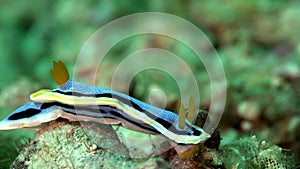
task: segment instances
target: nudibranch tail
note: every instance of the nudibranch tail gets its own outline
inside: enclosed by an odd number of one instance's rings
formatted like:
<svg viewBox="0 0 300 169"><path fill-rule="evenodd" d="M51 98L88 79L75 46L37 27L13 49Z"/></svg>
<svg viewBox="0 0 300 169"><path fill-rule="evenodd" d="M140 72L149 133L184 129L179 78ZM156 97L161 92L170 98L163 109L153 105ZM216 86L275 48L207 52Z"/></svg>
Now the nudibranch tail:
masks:
<svg viewBox="0 0 300 169"><path fill-rule="evenodd" d="M42 124L43 123L51 121L57 119L60 115L60 113L58 113L58 109L56 109L53 107L46 108L42 108L42 104L33 102L30 102L20 107L12 113L7 117L1 121L0 122L0 130L6 130L22 128L26 128L31 127L29 128L34 128Z"/></svg>
<svg viewBox="0 0 300 169"><path fill-rule="evenodd" d="M59 61L57 62L53 61L53 70L52 68L51 73L53 78L59 86L61 86L65 84L69 79L69 74L67 69L63 62Z"/></svg>

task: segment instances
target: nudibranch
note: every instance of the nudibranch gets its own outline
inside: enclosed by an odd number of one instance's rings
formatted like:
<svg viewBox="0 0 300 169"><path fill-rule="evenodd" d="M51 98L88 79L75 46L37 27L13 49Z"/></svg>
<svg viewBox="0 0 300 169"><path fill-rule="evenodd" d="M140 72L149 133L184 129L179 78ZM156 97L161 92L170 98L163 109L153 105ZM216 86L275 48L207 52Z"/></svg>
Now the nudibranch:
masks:
<svg viewBox="0 0 300 169"><path fill-rule="evenodd" d="M119 124L129 129L146 133L155 134L161 134L177 143L184 144L197 144L203 142L211 136L201 128L192 124L191 121L195 118L196 110L194 106L194 100L190 99L190 108L187 116L183 105L180 106L179 115L173 112L156 107L119 92L103 88L96 87L73 81L69 78L69 74L65 65L60 61L58 62L53 62L53 68L51 72L53 78L59 86L57 89L43 89L30 95L31 102L24 105L16 110L11 114L0 122L0 130L5 130L21 128L32 128L61 117L73 121L90 121L108 124Z"/></svg>

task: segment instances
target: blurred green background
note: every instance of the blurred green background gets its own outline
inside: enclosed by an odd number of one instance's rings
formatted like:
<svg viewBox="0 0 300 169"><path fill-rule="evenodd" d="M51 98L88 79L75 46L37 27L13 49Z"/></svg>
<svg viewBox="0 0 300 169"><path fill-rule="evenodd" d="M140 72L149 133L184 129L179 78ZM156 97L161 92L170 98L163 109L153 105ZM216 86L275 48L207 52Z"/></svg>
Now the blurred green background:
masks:
<svg viewBox="0 0 300 169"><path fill-rule="evenodd" d="M88 0L84 1L46 0L42 1L36 0L15 1L1 0L0 5L0 88L1 108L0 119L4 118L15 109L28 101L30 93L42 88L53 88L55 85L49 73L53 60L63 60L71 71L81 48L89 37L97 30L110 21L129 14L148 11L169 13L183 18L200 28L208 37L215 47L223 63L225 70L228 86L226 108L219 128L223 136L222 144L228 143L242 136L255 134L260 138L271 142L289 150L299 156L300 152L300 98L300 17L300 2L295 0L288 1L282 0L275 1L265 0L256 0L245 2L234 0L218 1L214 0L208 1L166 1L154 0L150 1L136 0L113 1L109 0ZM107 60L107 67L116 65L125 57L143 46L163 48L182 56L192 68L195 61L190 57L194 54L183 45L161 37L136 36L123 41L113 48L108 55L114 56ZM167 108L175 110L178 99L177 87L171 78L153 78L165 75L154 72L146 72L135 78L134 83L131 87L131 94L140 99L147 101L149 93L154 86L169 92ZM33 131L14 130L16 131L0 131L0 168L6 168L14 159L17 154L33 135ZM202 90L204 100L201 106L205 107L209 106L209 93L205 93L209 87L209 80L205 69L194 67L199 85ZM107 77L99 81L100 87L107 87L112 73L108 67ZM81 76L85 76L86 70L82 70Z"/></svg>

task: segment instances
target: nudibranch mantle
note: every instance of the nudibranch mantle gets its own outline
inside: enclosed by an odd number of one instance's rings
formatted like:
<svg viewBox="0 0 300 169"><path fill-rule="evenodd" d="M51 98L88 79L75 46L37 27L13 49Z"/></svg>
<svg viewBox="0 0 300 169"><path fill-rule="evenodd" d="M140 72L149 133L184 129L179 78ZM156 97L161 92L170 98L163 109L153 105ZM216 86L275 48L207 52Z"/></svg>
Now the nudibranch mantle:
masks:
<svg viewBox="0 0 300 169"><path fill-rule="evenodd" d="M91 121L109 124L121 124L125 127L134 130L149 133L163 134L168 138L178 143L187 144L197 144L206 140L211 136L201 128L194 125L186 119L185 121L184 128L179 128L179 116L176 114L170 111L158 108L122 93L108 89L91 86L79 82L75 82L69 79L69 75L64 75L67 71L62 62L56 63L54 61L54 70L51 71L52 75L59 85L59 88L51 90L49 89L43 89L35 93L30 96L31 101L18 109L5 119L0 122L0 130L4 130L27 127L34 127L46 122L54 120L60 117L68 119L71 121Z"/></svg>

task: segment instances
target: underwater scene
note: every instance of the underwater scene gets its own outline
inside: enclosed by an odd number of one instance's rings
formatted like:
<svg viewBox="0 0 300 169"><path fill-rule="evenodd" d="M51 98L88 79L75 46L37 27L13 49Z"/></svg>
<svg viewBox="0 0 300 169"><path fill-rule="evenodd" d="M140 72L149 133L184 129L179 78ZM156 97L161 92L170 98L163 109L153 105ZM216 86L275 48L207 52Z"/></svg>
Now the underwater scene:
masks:
<svg viewBox="0 0 300 169"><path fill-rule="evenodd" d="M38 169L47 168L82 169L114 168L123 169L294 169L300 168L300 20L300 1L296 0L285 1L257 0L244 2L236 0L216 1L192 0L188 1L104 0L54 0L30 0L18 1L0 0L0 169Z"/></svg>

